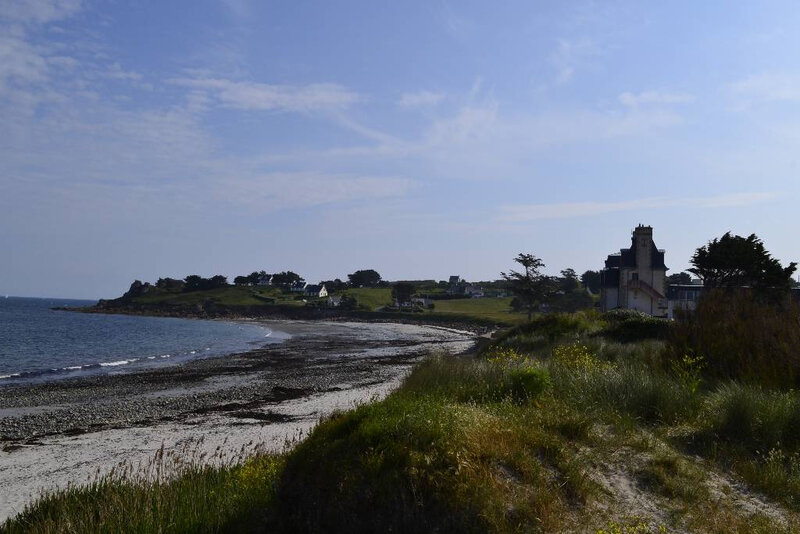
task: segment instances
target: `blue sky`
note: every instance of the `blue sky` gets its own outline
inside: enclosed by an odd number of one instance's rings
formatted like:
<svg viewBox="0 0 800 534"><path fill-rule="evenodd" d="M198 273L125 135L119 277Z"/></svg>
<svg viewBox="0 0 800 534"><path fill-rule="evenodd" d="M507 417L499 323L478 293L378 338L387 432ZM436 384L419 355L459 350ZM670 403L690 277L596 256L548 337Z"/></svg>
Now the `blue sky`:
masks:
<svg viewBox="0 0 800 534"><path fill-rule="evenodd" d="M293 269L311 281L340 277L361 268L376 268L386 279L443 278L455 273L471 280L496 279L518 252L530 252L545 260L547 271L599 269L607 254L627 245L633 227L649 223L673 273L685 269L694 250L725 231L758 235L783 263L800 259L796 236L799 200L800 98L800 7L794 2L356 2L0 0L0 294L64 297L114 297L134 280Z"/></svg>

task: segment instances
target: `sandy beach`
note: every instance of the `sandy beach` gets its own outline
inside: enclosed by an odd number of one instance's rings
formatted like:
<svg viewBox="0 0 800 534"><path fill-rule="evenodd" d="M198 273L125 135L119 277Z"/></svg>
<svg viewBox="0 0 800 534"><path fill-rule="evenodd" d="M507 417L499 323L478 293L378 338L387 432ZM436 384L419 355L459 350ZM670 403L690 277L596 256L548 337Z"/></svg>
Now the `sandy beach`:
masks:
<svg viewBox="0 0 800 534"><path fill-rule="evenodd" d="M383 396L397 386L413 364L433 350L459 354L473 347L475 337L471 332L431 326L383 323L268 321L269 327L292 335L286 342L223 357L197 360L181 365L124 374L108 374L29 385L11 385L0 388L0 520L16 514L28 503L45 492L103 474L121 463L146 464L159 448L187 450L230 457L255 448L278 451L307 434L322 416Z"/></svg>

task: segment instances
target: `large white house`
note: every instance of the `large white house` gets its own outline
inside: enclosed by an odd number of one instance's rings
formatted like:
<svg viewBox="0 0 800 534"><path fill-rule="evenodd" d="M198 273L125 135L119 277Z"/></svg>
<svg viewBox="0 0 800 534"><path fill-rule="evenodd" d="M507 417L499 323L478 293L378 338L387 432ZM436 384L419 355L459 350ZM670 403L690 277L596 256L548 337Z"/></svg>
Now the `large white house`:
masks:
<svg viewBox="0 0 800 534"><path fill-rule="evenodd" d="M659 317L666 317L668 312L668 302L665 294L665 282L667 268L664 263L665 250L659 250L653 242L653 227L640 225L632 231L631 246L617 253L609 255L601 272L601 304L603 311L618 308L637 310Z"/></svg>

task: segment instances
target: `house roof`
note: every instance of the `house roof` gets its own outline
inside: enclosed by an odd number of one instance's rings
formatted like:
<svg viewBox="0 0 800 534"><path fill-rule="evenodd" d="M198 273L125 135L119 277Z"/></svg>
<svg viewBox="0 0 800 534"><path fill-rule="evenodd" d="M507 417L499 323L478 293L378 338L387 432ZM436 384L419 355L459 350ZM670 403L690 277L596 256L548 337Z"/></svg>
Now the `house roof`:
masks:
<svg viewBox="0 0 800 534"><path fill-rule="evenodd" d="M620 268L636 268L636 253L635 238L632 238L632 243L630 248L620 250L620 253L610 254L607 258L605 264L605 269ZM668 270L664 262L665 251L656 248L655 243L651 243L651 268Z"/></svg>

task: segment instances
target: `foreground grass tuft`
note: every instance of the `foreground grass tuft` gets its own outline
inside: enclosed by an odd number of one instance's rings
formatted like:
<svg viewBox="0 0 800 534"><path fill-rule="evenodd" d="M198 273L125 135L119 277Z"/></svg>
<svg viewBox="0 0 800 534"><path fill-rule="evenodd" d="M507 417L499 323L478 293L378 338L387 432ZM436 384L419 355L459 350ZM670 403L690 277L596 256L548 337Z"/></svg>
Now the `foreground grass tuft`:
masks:
<svg viewBox="0 0 800 534"><path fill-rule="evenodd" d="M245 531L264 522L264 513L274 497L276 483L285 461L282 455L257 455L240 462L217 467L208 465L205 458L187 451L171 452L162 448L149 466L144 469L123 466L85 486L69 488L44 497L2 526L2 531L9 533L102 532L210 532Z"/></svg>

